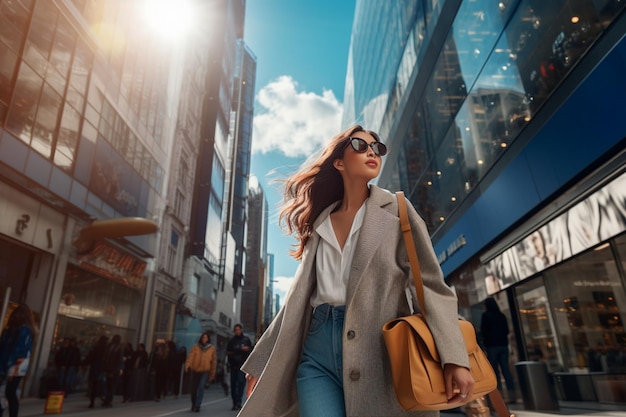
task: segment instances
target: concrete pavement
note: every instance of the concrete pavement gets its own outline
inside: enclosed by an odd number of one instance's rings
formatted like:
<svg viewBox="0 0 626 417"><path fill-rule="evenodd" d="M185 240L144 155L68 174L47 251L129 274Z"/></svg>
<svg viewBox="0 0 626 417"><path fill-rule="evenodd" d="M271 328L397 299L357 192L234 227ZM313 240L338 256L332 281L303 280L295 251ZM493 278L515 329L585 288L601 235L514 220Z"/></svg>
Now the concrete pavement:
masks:
<svg viewBox="0 0 626 417"><path fill-rule="evenodd" d="M142 401L122 403L122 396L115 396L112 408L104 408L100 406L100 400L96 401L96 406L92 409L88 409L89 399L82 393L73 394L66 397L62 405L61 413L55 415L88 416L92 417L117 416L148 417L159 417L180 416L209 415L213 417L236 417L236 412L231 410L232 403L230 396L225 396L221 387L214 385L204 392L203 405L199 413L191 412L191 400L188 394L177 397L169 396L159 402L153 401ZM34 398L25 398L20 403L19 417L51 415L55 414L44 414L46 399ZM8 415L8 410L4 411Z"/></svg>
<svg viewBox="0 0 626 417"><path fill-rule="evenodd" d="M190 411L191 404L189 395L183 395L176 399L172 395L159 402L151 401L142 401L126 403L121 403L121 397L115 397L112 408L105 408L99 407L99 402L93 410L87 408L89 402L85 394L73 394L64 399L61 415L100 417L109 416L156 417L207 415L214 417L236 417L236 412L231 410L232 405L230 396L226 396L219 386L213 385L206 391L202 408L198 414ZM615 407L604 406L605 410L585 409L585 406L591 407L596 405L580 403L570 403L560 402L560 410L548 412L532 411L523 409L523 404L515 404L511 406L511 411L518 417L548 417L565 416L588 417L626 417L626 411ZM44 413L46 399L31 398L21 400L19 416L24 417L49 415ZM465 413L460 412L442 412L440 417L464 417Z"/></svg>

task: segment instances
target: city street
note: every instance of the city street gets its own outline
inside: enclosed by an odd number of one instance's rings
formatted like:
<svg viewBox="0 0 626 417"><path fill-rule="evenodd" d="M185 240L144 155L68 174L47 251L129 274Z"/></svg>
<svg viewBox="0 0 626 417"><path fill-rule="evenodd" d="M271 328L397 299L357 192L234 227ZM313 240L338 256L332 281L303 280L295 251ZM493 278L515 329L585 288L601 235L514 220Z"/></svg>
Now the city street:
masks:
<svg viewBox="0 0 626 417"><path fill-rule="evenodd" d="M212 385L205 393L203 404L199 413L194 413L190 411L191 404L189 395L183 395L176 399L172 395L159 402L151 401L142 401L126 403L122 403L120 396L115 397L111 408L101 408L97 402L95 408L91 409L87 408L89 401L83 394L75 394L67 397L63 404L61 415L84 416L96 417L105 416L159 417L174 416L210 415L212 417L234 417L237 413L231 410L232 404L230 396L225 396L220 386ZM19 415L23 417L30 416L43 416L46 400L38 398L26 398L21 401Z"/></svg>
<svg viewBox="0 0 626 417"><path fill-rule="evenodd" d="M231 410L232 405L230 396L225 396L221 387L213 384L205 393L203 405L199 413L190 412L190 395L183 395L176 399L172 395L159 402L151 401L141 401L122 404L119 396L115 397L112 408L103 408L98 406L93 409L87 409L88 399L82 394L76 394L67 398L64 402L61 415L99 417L112 416L153 417L186 416L234 417L238 414ZM543 412L524 409L524 405L520 403L510 406L510 410L517 417L553 417L564 416L587 417L626 417L626 412L609 406L605 411L580 408L583 403L566 403L562 402L560 410L549 412ZM37 398L26 398L21 401L19 415L23 417L51 415L44 413L46 400ZM466 417L465 413L459 409L441 412L441 417ZM492 413L492 417L496 417L496 413Z"/></svg>

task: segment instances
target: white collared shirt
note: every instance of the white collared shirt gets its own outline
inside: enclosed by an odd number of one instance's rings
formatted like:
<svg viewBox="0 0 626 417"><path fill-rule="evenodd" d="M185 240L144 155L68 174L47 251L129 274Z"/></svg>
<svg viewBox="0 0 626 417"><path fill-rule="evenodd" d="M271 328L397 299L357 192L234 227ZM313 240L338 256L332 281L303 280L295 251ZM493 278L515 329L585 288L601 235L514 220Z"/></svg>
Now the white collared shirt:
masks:
<svg viewBox="0 0 626 417"><path fill-rule="evenodd" d="M315 230L321 236L316 253L316 264L317 286L311 298L311 303L313 307L326 303L334 306L345 305L346 301L346 291L353 258L361 227L363 223L367 198L355 215L351 228L343 248L341 249L332 225L330 213Z"/></svg>

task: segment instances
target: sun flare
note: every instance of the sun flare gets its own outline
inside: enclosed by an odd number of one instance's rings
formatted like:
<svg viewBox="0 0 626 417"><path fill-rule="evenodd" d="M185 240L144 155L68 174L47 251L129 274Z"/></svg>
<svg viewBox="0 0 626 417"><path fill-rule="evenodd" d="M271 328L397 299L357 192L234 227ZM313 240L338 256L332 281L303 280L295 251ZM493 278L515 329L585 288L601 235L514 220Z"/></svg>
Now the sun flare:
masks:
<svg viewBox="0 0 626 417"><path fill-rule="evenodd" d="M173 41L181 39L193 26L194 11L190 0L143 0L143 15L148 26L153 32L164 39Z"/></svg>

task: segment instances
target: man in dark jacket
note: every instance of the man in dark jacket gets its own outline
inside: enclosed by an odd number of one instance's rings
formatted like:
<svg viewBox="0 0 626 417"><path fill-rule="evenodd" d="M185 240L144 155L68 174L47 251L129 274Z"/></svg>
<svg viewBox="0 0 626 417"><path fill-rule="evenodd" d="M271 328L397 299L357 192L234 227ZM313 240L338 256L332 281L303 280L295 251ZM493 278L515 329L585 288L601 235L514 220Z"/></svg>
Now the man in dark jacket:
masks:
<svg viewBox="0 0 626 417"><path fill-rule="evenodd" d="M502 389L501 384L500 369L505 379L508 393L508 402L515 402L515 384L509 366L508 337L509 330L506 316L501 312L497 303L493 297L489 297L484 302L484 311L481 318L481 332L489 361L496 374L498 389Z"/></svg>
<svg viewBox="0 0 626 417"><path fill-rule="evenodd" d="M67 349L66 372L63 390L66 396L72 391L73 386L81 361L81 353L79 347L78 347L76 338L73 337L69 339L69 345Z"/></svg>
<svg viewBox="0 0 626 417"><path fill-rule="evenodd" d="M251 340L243 334L242 324L237 324L234 327L235 336L229 342L227 346L227 355L230 368L231 378L231 395L233 403L232 411L241 409L242 400L245 383L245 374L240 369L252 350L252 345Z"/></svg>
<svg viewBox="0 0 626 417"><path fill-rule="evenodd" d="M121 336L117 334L113 336L113 337L107 349L104 364L104 370L106 374L106 393L104 401L102 405L104 407L111 407L117 379L122 375L123 365L123 352L121 344Z"/></svg>

